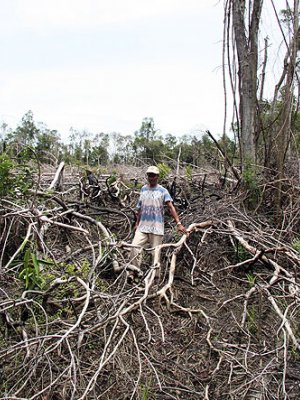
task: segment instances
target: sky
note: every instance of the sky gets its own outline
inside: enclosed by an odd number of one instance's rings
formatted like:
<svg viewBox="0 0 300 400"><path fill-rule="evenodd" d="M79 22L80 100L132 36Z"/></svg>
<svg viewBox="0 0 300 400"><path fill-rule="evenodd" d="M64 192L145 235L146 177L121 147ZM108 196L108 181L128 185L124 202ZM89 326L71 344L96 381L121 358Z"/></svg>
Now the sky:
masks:
<svg viewBox="0 0 300 400"><path fill-rule="evenodd" d="M83 130L94 134L116 132L126 135L132 134L139 129L144 118L153 117L156 128L163 134L170 133L176 135L191 134L209 129L215 135L222 134L224 117L224 101L222 67L223 1L215 0L0 0L0 52L1 56L0 73L0 125L4 122L14 129L27 111L32 110L36 123L43 122L50 129L57 129L63 140L68 137L70 129ZM271 22L267 20L264 29Z"/></svg>

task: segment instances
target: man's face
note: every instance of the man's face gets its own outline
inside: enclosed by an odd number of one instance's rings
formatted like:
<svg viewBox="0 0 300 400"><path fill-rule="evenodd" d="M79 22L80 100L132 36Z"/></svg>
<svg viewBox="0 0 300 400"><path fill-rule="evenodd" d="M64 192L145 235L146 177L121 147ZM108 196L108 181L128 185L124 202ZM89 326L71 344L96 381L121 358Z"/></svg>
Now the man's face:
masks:
<svg viewBox="0 0 300 400"><path fill-rule="evenodd" d="M158 179L158 175L153 173L149 173L148 172L147 177L150 187L152 187L156 186Z"/></svg>

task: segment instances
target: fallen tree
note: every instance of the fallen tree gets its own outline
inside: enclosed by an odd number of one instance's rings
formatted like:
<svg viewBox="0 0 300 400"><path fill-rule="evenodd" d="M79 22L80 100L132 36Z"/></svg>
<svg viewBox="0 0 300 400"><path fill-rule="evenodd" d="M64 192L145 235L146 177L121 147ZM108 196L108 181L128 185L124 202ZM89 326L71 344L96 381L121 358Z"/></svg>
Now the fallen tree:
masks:
<svg viewBox="0 0 300 400"><path fill-rule="evenodd" d="M121 207L112 198L108 205L102 206L91 201L81 201L79 195L49 190L37 190L25 200L1 199L1 206L0 333L1 348L0 353L1 364L0 391L3 399L86 399L90 398L143 399L297 399L299 390L299 278L300 254L291 243L291 233L272 227L264 217L255 218L243 209L241 199L230 191L219 190L218 182L211 184L207 181L192 184L188 207L180 209L181 217L189 234L179 237L168 219L164 243L156 249L153 265L150 259L151 248L145 251L141 274L133 282L128 281L130 238L134 216L131 205L136 198L135 188L130 195L130 203Z"/></svg>

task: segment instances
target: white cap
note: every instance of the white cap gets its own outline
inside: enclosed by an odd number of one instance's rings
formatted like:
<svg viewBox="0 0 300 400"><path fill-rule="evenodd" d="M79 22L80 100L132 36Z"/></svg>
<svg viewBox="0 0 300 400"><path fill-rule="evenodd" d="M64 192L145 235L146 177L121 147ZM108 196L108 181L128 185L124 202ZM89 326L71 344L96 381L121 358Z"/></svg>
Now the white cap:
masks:
<svg viewBox="0 0 300 400"><path fill-rule="evenodd" d="M159 175L159 169L155 166L152 166L148 167L148 168L146 172L146 174L150 173L154 174Z"/></svg>

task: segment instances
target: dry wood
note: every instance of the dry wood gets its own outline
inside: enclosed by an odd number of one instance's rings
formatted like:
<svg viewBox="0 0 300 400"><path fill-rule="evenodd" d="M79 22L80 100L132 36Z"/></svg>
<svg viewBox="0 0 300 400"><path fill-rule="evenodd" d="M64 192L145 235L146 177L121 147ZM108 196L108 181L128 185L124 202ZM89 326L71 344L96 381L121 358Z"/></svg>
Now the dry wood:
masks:
<svg viewBox="0 0 300 400"><path fill-rule="evenodd" d="M180 211L180 218L188 229L188 235L178 236L171 221L167 218L165 242L156 249L146 249L140 276L128 283L127 275L131 243L127 238L132 211L110 202L106 213L119 219L105 218L102 210L88 199L81 203L72 191L51 193L36 190L34 203L15 204L12 199L1 200L1 212L0 335L0 360L4 377L0 384L3 398L44 399L132 398L179 399L219 399L232 400L262 398L297 398L299 375L296 361L299 354L299 255L286 239L285 233L255 219L224 193L224 201L212 202L206 192L213 183L205 181L201 190L199 185L193 186L194 195L189 208ZM19 274L24 267L24 249L36 255L40 262L36 285L25 288ZM286 224L294 230L297 211L293 205ZM245 250L243 259L239 258L237 242ZM154 250L154 263L147 257ZM117 273L113 270L114 263L119 264ZM34 266L31 257L28 265Z"/></svg>

